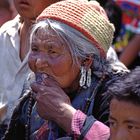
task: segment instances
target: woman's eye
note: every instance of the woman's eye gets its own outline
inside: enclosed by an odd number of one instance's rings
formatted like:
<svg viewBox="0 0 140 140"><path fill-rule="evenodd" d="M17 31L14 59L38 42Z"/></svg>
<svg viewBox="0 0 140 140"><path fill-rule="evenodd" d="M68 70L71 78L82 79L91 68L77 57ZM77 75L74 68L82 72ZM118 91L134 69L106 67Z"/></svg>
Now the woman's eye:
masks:
<svg viewBox="0 0 140 140"><path fill-rule="evenodd" d="M48 53L50 56L54 57L59 55L59 53L57 51L53 50L49 50Z"/></svg>
<svg viewBox="0 0 140 140"><path fill-rule="evenodd" d="M50 50L49 53L51 54L55 54L56 52L57 51Z"/></svg>
<svg viewBox="0 0 140 140"><path fill-rule="evenodd" d="M38 52L38 48L34 47L33 46L32 51L36 52L37 50Z"/></svg>
<svg viewBox="0 0 140 140"><path fill-rule="evenodd" d="M128 125L127 128L130 129L134 129L134 126L130 125Z"/></svg>

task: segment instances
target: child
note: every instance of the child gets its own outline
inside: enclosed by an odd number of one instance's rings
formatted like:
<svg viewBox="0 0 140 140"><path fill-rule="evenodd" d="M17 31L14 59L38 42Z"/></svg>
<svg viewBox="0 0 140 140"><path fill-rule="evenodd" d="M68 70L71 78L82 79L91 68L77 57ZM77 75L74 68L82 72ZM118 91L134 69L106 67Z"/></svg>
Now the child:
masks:
<svg viewBox="0 0 140 140"><path fill-rule="evenodd" d="M109 118L110 122L110 126L111 140L139 140L140 138L140 67L137 67L122 79L113 84L113 85L110 89L109 87L108 93L111 94L112 97L110 105L110 116Z"/></svg>
<svg viewBox="0 0 140 140"><path fill-rule="evenodd" d="M5 0L1 0L0 3L0 27L7 21L12 19L12 12L9 1Z"/></svg>

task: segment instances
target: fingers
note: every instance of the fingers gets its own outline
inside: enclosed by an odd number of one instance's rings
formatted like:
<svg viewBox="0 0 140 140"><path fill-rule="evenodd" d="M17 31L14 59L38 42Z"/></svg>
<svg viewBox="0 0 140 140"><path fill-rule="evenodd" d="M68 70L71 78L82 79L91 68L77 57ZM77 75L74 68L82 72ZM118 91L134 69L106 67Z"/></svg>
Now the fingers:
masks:
<svg viewBox="0 0 140 140"><path fill-rule="evenodd" d="M49 87L60 87L59 83L53 79L51 78L48 78L44 79L44 84Z"/></svg>
<svg viewBox="0 0 140 140"><path fill-rule="evenodd" d="M32 87L33 92L38 93L38 92L42 93L46 91L46 90L45 86L35 82L31 84L31 89Z"/></svg>
<svg viewBox="0 0 140 140"><path fill-rule="evenodd" d="M33 97L35 100L39 100L40 98L41 97L47 94L46 90L47 92L47 90L45 86L41 85L37 84L39 83L34 83L34 85L33 83L31 87L33 92Z"/></svg>
<svg viewBox="0 0 140 140"><path fill-rule="evenodd" d="M56 86L54 85L60 86L56 80L51 76L44 73L37 73L35 74L36 76L36 82L42 85L45 85L51 87L52 86Z"/></svg>

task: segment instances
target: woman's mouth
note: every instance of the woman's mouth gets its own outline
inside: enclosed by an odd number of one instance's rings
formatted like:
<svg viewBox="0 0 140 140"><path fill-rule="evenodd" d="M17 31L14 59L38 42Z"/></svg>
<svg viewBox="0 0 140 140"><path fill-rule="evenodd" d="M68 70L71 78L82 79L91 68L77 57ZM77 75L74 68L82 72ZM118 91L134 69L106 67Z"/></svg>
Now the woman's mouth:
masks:
<svg viewBox="0 0 140 140"><path fill-rule="evenodd" d="M37 72L36 74L35 72L36 82L41 82L50 76L44 73L41 73Z"/></svg>
<svg viewBox="0 0 140 140"><path fill-rule="evenodd" d="M20 4L21 5L25 6L29 6L29 3L25 1L21 1Z"/></svg>

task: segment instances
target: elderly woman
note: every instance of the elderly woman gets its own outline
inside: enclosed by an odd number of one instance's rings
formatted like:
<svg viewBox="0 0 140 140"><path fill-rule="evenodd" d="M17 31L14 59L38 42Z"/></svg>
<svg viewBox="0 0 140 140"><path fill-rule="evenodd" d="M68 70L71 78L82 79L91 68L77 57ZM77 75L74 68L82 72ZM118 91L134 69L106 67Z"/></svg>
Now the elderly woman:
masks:
<svg viewBox="0 0 140 140"><path fill-rule="evenodd" d="M54 4L45 9L37 19L37 21L31 33L31 52L29 58L29 65L32 71L35 73L36 79L31 85L32 91L27 90L26 94L20 102L19 106L15 110L8 129L5 135L5 140L11 139L16 140L28 139L43 140L67 139L104 140L108 139L109 135L109 128L105 125L108 121L108 101L109 97L105 94L103 94L112 83L121 75L125 72L114 70L106 59L106 53L109 47L112 42L114 30L114 26L109 22L105 13L101 6L95 1L90 2L77 0L78 1L66 0Z"/></svg>

